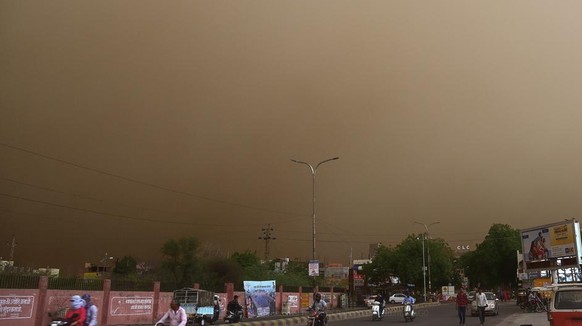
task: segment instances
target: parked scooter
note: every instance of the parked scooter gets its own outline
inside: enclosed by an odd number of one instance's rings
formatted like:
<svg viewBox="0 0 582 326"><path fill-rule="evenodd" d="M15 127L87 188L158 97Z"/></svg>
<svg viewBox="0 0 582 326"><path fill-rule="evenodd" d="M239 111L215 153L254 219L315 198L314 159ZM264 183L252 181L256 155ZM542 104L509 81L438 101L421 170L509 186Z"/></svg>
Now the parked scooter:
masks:
<svg viewBox="0 0 582 326"><path fill-rule="evenodd" d="M232 311L228 310L224 318L224 322L227 323L237 323L243 320L243 312L241 311Z"/></svg>
<svg viewBox="0 0 582 326"><path fill-rule="evenodd" d="M403 310L403 314L405 322L411 322L414 320L415 316L415 311L411 302L405 300Z"/></svg>
<svg viewBox="0 0 582 326"><path fill-rule="evenodd" d="M384 315L384 311L381 306L381 303L377 301L373 301L375 302L372 302L372 319L373 321L382 319Z"/></svg>

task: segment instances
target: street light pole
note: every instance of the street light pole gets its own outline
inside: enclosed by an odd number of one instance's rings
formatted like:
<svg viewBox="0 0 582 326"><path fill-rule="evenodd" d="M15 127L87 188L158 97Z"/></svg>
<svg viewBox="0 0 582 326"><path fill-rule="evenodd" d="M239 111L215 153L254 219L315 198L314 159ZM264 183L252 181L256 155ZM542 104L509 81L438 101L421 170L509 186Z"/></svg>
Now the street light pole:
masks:
<svg viewBox="0 0 582 326"><path fill-rule="evenodd" d="M307 165L310 169L312 176L312 259L315 260L316 258L316 214L315 205L316 197L315 193L316 177L316 173L319 166L327 162L339 159L339 157L335 157L333 158L327 159L320 162L314 167L310 164L306 162L293 159L290 160L295 163Z"/></svg>
<svg viewBox="0 0 582 326"><path fill-rule="evenodd" d="M428 286L430 292L432 288L431 279L430 249L430 245L427 245L427 249L428 269ZM426 276L425 269L426 271L426 266L424 266L424 242L425 236L424 234L423 237L423 275L425 278L424 284L425 282L424 297L426 303ZM429 228L430 226L441 223L439 222L434 222L429 224L428 226L424 223L419 222L415 221L414 223L424 226L426 231L426 235L429 235L429 239L430 239Z"/></svg>
<svg viewBox="0 0 582 326"><path fill-rule="evenodd" d="M423 233L422 238L422 256L423 265L422 269L423 273L423 292L424 302L426 302L426 273L425 254L425 248L424 244L425 236Z"/></svg>

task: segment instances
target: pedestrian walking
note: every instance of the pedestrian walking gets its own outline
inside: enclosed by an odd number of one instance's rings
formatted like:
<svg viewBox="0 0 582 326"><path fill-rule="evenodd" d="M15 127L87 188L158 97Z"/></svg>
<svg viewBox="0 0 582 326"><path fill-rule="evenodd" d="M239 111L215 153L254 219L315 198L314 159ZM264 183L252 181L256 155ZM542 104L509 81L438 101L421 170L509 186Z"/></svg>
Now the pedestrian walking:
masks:
<svg viewBox="0 0 582 326"><path fill-rule="evenodd" d="M482 326L484 325L485 317L485 308L488 306L486 294L482 292L480 288L479 288L475 298L476 301L477 299L477 305L480 322L480 325Z"/></svg>
<svg viewBox="0 0 582 326"><path fill-rule="evenodd" d="M456 303L459 319L459 325L465 325L466 309L466 307L468 303L468 298L466 293L463 287L461 287L457 295L456 299Z"/></svg>

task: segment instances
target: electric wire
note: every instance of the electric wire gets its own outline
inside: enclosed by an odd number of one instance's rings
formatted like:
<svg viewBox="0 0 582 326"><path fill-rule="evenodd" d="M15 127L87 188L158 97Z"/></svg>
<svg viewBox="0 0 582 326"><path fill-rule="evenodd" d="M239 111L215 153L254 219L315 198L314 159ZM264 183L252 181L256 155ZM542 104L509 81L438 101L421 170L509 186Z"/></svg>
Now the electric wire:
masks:
<svg viewBox="0 0 582 326"><path fill-rule="evenodd" d="M253 210L283 215L300 216L304 216L304 215L274 210L248 205L230 202L223 200L212 198L191 193L185 191L177 190L132 178L109 172L95 168L89 167L76 163L54 157L34 151L0 142L0 145L10 149L23 152L32 155L57 162L77 168L86 170L128 182L134 183L160 190L203 200L220 204L238 207Z"/></svg>

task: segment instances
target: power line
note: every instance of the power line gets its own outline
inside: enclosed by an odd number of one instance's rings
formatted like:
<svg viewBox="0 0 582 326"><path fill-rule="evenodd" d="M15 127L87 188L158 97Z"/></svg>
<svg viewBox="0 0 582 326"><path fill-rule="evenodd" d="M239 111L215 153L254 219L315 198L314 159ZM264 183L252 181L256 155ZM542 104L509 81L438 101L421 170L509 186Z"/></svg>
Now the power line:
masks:
<svg viewBox="0 0 582 326"><path fill-rule="evenodd" d="M56 189L23 182L13 179L4 177L0 177L0 180L4 180L10 182L29 187L42 190L79 198L84 199L96 201L103 203L110 204L119 205L134 209L141 210L139 211L147 210L161 214L167 215L171 215L173 214L164 211L138 206L128 205L124 203L113 201L108 201L93 197L89 196L78 195L78 194L64 192ZM299 219L295 218L289 221L296 221ZM191 214L188 212L181 212L185 214ZM254 225L259 225L263 223L255 223ZM304 220L308 218L307 216L304 216ZM285 223L285 220L282 222L280 223ZM249 223L245 224L249 226Z"/></svg>
<svg viewBox="0 0 582 326"><path fill-rule="evenodd" d="M135 220L154 223L175 224L183 225L204 226L223 227L223 224L201 223L182 222L171 220L163 220L155 219L143 218L127 215L118 214L110 213L89 209L79 208L50 202L22 197L4 193L0 193L0 196L32 202L39 203L51 206L75 210L94 214L107 216L131 220ZM233 225L239 227L249 225L247 223L240 225Z"/></svg>
<svg viewBox="0 0 582 326"><path fill-rule="evenodd" d="M305 216L297 214L274 210L267 209L248 205L240 204L194 194L188 192L172 189L167 187L161 186L135 179L112 173L102 170L86 166L76 163L57 158L37 152L19 147L0 142L0 146L2 146L46 159L54 161L81 169L87 170L92 172L109 176L117 179L142 185L160 190L204 200L221 204L244 208L254 210L284 215L299 216Z"/></svg>

